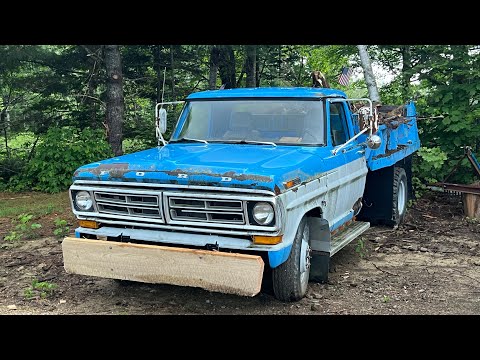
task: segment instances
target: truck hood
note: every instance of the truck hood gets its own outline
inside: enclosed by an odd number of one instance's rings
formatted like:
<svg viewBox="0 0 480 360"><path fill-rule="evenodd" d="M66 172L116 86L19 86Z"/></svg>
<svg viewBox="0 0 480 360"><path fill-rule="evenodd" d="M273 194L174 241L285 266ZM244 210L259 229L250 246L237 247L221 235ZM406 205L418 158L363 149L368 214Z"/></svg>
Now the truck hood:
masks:
<svg viewBox="0 0 480 360"><path fill-rule="evenodd" d="M82 166L75 171L73 180L90 180L168 184L231 187L266 190L279 194L287 189L285 182L292 180L297 184L318 176L320 171L325 171L322 158L330 156L330 152L326 148L294 146L278 146L250 144L205 144L189 143L187 144L169 144L160 148L155 148L135 153L113 158Z"/></svg>

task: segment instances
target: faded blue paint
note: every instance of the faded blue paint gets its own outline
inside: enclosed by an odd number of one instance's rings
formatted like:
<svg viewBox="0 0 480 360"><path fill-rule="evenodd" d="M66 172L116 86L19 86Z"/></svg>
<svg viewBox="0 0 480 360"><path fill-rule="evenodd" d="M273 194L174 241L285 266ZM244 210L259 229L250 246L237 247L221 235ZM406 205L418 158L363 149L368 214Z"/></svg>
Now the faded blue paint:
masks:
<svg viewBox="0 0 480 360"><path fill-rule="evenodd" d="M160 148L155 148L82 166L75 172L73 180L92 180L187 185L198 185L267 190L279 194L287 190L283 183L299 177L300 182L308 182L328 171L364 156L362 144L367 139L365 135L345 148L341 155L332 156L332 143L328 135L326 146L292 146L280 145L276 146L252 144L190 143L172 143ZM384 125L380 126L378 133L383 139L381 148L375 150L365 149L368 167L373 170L392 165L417 150L420 145L415 117L415 107L412 102L407 105L407 114L411 120L409 124L400 124L396 130L389 129ZM244 97L308 97L312 98L328 96L345 97L344 93L338 90L309 88L256 88L252 89L236 89L200 92L190 95L187 99L209 99L221 97L229 98ZM385 155L390 139L396 131L397 150ZM350 135L352 135L353 121L347 110ZM222 181L222 177L228 177L233 180L229 182ZM187 178L179 177L179 174L186 174ZM179 129L184 115L179 120ZM330 128L327 120L327 134Z"/></svg>
<svg viewBox="0 0 480 360"><path fill-rule="evenodd" d="M352 209L348 214L338 221L337 222L330 225L330 231L333 231L337 229L345 223L353 218L354 213Z"/></svg>
<svg viewBox="0 0 480 360"><path fill-rule="evenodd" d="M301 182L309 181L326 171L331 170L342 165L343 159L337 156L332 156L330 147L286 146L279 146L244 144L227 144L213 143L209 144L193 143L171 143L163 147L151 149L106 160L82 166L75 172L73 180L89 180L143 182L166 184L193 185L204 185L269 190L278 194L287 190L283 183L294 178L299 178ZM229 177L233 180L229 182L221 181L223 177ZM178 174L187 174L188 178L179 178Z"/></svg>
<svg viewBox="0 0 480 360"><path fill-rule="evenodd" d="M346 98L347 96L344 92L336 89L324 88L299 88L301 87L284 88L280 87L276 88L264 87L266 88L259 87L261 88L240 88L221 90L217 90L203 91L190 94L187 98L187 100L209 99L230 98L272 98L276 97L283 98L312 98L335 97L339 97Z"/></svg>
<svg viewBox="0 0 480 360"><path fill-rule="evenodd" d="M289 245L279 250L275 251L270 251L268 252L269 264L271 268L274 268L280 265L288 259L292 246L292 244Z"/></svg>
<svg viewBox="0 0 480 360"><path fill-rule="evenodd" d="M420 148L420 143L416 119L416 111L414 103L411 101L406 105L408 123L404 124L399 124L396 129L389 128L384 124L380 125L377 133L382 139L382 144L377 150L366 149L366 153L367 165L371 171L391 166L414 152ZM366 141L367 135L364 135L359 138L359 141Z"/></svg>

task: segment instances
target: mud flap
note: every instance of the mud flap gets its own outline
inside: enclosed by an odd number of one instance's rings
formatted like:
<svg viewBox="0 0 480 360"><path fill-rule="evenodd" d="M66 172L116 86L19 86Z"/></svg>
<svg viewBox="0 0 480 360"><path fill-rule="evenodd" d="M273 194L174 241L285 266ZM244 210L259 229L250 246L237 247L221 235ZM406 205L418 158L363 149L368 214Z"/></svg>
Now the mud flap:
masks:
<svg viewBox="0 0 480 360"><path fill-rule="evenodd" d="M312 252L311 256L310 281L324 283L328 281L330 258L330 248L331 242L330 231L328 221L321 218L310 217L307 219L310 230L310 244Z"/></svg>

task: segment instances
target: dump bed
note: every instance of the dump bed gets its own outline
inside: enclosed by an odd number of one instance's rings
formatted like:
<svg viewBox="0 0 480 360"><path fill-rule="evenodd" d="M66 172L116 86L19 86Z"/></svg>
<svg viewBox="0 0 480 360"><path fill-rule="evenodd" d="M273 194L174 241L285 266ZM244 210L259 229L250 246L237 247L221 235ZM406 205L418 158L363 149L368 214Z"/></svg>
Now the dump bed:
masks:
<svg viewBox="0 0 480 360"><path fill-rule="evenodd" d="M377 149L366 148L366 156L368 168L373 171L391 166L408 156L420 148L420 143L416 119L417 115L415 106L412 100L407 105L398 107L394 106L384 106L377 109L379 117L377 134L382 140L381 146ZM364 135L365 141L367 136Z"/></svg>

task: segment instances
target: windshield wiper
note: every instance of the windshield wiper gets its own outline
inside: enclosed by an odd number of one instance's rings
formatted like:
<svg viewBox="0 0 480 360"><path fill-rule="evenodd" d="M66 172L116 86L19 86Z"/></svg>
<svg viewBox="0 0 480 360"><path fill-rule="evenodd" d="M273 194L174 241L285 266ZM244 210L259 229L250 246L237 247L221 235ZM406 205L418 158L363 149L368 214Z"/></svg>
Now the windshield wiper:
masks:
<svg viewBox="0 0 480 360"><path fill-rule="evenodd" d="M185 137L179 139L170 141L171 142L199 142L207 144L209 143L205 140Z"/></svg>
<svg viewBox="0 0 480 360"><path fill-rule="evenodd" d="M233 142L233 143L242 144L253 144L266 145L277 146L275 143L266 141L262 141L246 140L242 139L244 140L234 141Z"/></svg>

